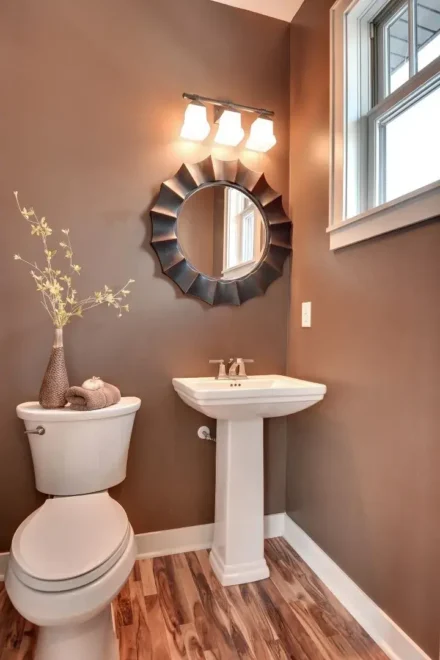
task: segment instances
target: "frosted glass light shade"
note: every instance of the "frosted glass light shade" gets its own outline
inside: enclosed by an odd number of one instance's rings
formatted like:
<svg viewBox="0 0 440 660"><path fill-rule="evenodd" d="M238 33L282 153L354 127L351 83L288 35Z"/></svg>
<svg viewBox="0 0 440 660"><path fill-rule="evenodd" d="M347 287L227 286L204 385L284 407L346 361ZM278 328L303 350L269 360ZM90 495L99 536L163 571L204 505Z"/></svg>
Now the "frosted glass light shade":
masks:
<svg viewBox="0 0 440 660"><path fill-rule="evenodd" d="M246 144L246 148L255 151L262 152L266 152L272 148L277 142L274 132L273 120L259 116L252 124L249 138Z"/></svg>
<svg viewBox="0 0 440 660"><path fill-rule="evenodd" d="M244 131L241 125L241 116L239 112L230 110L225 110L219 120L219 127L215 139L216 143L229 146L236 146L240 143L244 136Z"/></svg>
<svg viewBox="0 0 440 660"><path fill-rule="evenodd" d="M181 130L180 137L187 140L196 141L202 141L209 135L211 128L207 118L207 110L204 105L196 102L190 102L186 108L184 122Z"/></svg>

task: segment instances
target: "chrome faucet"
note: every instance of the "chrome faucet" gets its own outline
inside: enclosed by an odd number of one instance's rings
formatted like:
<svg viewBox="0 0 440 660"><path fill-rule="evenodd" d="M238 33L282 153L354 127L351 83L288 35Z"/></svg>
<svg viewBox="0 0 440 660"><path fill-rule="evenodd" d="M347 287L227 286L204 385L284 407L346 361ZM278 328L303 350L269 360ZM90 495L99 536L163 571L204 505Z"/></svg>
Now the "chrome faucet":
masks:
<svg viewBox="0 0 440 660"><path fill-rule="evenodd" d="M229 361L229 368L228 375L229 379L247 379L248 377L246 373L245 364L248 363L254 363L254 359L232 358Z"/></svg>
<svg viewBox="0 0 440 660"><path fill-rule="evenodd" d="M225 361L222 359L213 359L209 360L209 364L219 364L219 369L218 374L216 377L217 380L232 380L247 379L248 377L246 373L245 366L246 363L254 363L254 359L231 358L228 364L229 368L228 373L226 372Z"/></svg>

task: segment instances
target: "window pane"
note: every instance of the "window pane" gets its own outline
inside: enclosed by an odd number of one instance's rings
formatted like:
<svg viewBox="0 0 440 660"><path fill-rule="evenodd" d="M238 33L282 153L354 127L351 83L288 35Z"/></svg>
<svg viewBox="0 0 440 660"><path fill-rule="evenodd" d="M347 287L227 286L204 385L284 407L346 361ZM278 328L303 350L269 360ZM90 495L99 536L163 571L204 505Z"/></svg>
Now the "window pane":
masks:
<svg viewBox="0 0 440 660"><path fill-rule="evenodd" d="M409 37L408 14L408 8L402 7L391 20L388 25L386 38L388 55L388 69L389 83L388 87L390 93L394 91L409 79Z"/></svg>
<svg viewBox="0 0 440 660"><path fill-rule="evenodd" d="M243 215L242 226L242 250L241 261L245 262L253 260L254 256L254 233L255 217L254 210L252 210Z"/></svg>
<svg viewBox="0 0 440 660"><path fill-rule="evenodd" d="M440 0L417 0L417 34L418 66L418 70L422 69L435 59L440 56Z"/></svg>
<svg viewBox="0 0 440 660"><path fill-rule="evenodd" d="M238 229L237 225L236 218L230 218L228 224L228 230L226 252L226 264L227 268L235 266L238 262L237 248L238 242Z"/></svg>
<svg viewBox="0 0 440 660"><path fill-rule="evenodd" d="M440 112L440 86L385 125L386 166L385 170L386 180L386 202L440 179L440 124L439 120Z"/></svg>
<svg viewBox="0 0 440 660"><path fill-rule="evenodd" d="M228 187L227 190L228 199L227 208L227 235L226 258L226 267L229 268L234 266L239 262L238 253L238 242L239 238L237 217L240 212L240 197L242 197L238 190Z"/></svg>

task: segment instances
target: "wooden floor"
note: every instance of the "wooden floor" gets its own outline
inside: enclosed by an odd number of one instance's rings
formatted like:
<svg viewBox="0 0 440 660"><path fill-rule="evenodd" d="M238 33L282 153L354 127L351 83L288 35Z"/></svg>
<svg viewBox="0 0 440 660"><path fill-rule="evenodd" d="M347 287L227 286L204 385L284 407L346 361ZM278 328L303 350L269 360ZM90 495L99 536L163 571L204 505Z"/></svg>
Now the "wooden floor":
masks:
<svg viewBox="0 0 440 660"><path fill-rule="evenodd" d="M266 556L271 572L271 578L254 584L223 588L211 572L207 550L137 562L128 582L113 604L122 660L202 660L239 659L270 660L347 659L386 660L382 652L283 539L266 540ZM32 660L36 633L33 626L22 619L13 609L4 590L0 584L0 660Z"/></svg>

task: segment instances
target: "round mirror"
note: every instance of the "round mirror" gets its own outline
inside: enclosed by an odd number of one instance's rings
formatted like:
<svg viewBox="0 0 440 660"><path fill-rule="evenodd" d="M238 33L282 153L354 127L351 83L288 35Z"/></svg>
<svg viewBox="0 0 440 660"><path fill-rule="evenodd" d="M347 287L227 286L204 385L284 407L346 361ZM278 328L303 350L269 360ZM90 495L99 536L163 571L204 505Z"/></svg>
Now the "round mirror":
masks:
<svg viewBox="0 0 440 660"><path fill-rule="evenodd" d="M259 209L249 196L233 186L221 184L206 186L198 189L185 200L179 212L177 220L177 236L182 252L196 270L214 279L235 280L246 276L256 268L264 256L267 242L267 227Z"/></svg>
<svg viewBox="0 0 440 660"><path fill-rule="evenodd" d="M196 297L213 306L225 304L240 305L257 296L263 295L271 284L282 275L284 262L291 252L291 222L283 210L282 197L268 184L264 173L251 171L240 160L222 161L209 156L202 161L192 164L183 164L172 178L162 183L158 197L150 212L152 223L151 243L164 273L186 294Z"/></svg>

